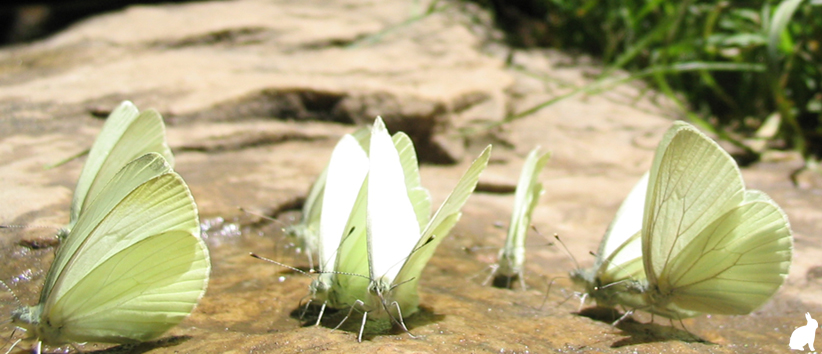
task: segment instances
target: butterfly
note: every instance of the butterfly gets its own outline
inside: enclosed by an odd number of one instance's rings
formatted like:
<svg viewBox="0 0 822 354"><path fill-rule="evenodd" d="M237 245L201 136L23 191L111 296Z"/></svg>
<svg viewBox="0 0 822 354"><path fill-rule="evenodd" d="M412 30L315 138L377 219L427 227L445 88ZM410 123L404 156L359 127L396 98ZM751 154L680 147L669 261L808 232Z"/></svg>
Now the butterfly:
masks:
<svg viewBox="0 0 822 354"><path fill-rule="evenodd" d="M687 123L678 120L665 134L656 151L651 169L633 189L620 207L601 244L593 269L573 271L571 276L574 281L585 286L587 293L603 306L612 307L619 305L673 319L687 318L706 313L736 315L750 313L769 299L784 282L791 262L793 241L787 216L776 203L763 192L745 189L739 168L729 154L712 140Z"/></svg>
<svg viewBox="0 0 822 354"><path fill-rule="evenodd" d="M340 180L335 184L328 184L329 206L322 213L320 231L320 276L310 285L309 292L313 299L322 303L317 323L319 323L326 306L337 309L350 308L359 302L367 292L368 274L366 235L366 216L367 174L369 170L368 148L371 131L367 128L345 137L338 143L333 152L329 166L335 166L333 177L329 173L329 179ZM419 167L412 141L405 133L399 132L390 140L398 153L404 175L405 189L413 202L415 214L419 223L423 225L427 223L430 212L430 193L420 184ZM352 198L351 191L356 192Z"/></svg>
<svg viewBox="0 0 822 354"><path fill-rule="evenodd" d="M537 180L542 170L550 157L550 153L540 153L540 148L538 147L529 152L525 160L515 192L514 208L512 214L504 247L499 251L498 262L494 269L492 276L496 275L507 279L509 284L511 279L518 277L522 282L523 290L525 286L522 275L525 258L525 240L533 211L537 204L540 197L544 191L542 183Z"/></svg>
<svg viewBox="0 0 822 354"><path fill-rule="evenodd" d="M389 135L382 119L378 117L372 127L369 156L369 171L366 190L366 239L368 266L368 293L360 300L364 308L363 327L370 311L375 313L374 318L387 317L404 327L403 316L410 316L418 311L419 299L417 287L423 269L441 241L445 238L461 216L460 210L474 190L480 175L487 165L490 154L490 146L484 150L458 182L455 188L431 219L421 227L426 218L421 217L418 207L418 198L409 186L400 154ZM363 326L357 339L361 340Z"/></svg>
<svg viewBox="0 0 822 354"><path fill-rule="evenodd" d="M303 205L301 216L299 223L285 227L283 230L286 235L297 240L298 248L298 252L304 252L309 259L310 269L314 269L313 255L318 253L321 242L320 239L320 219L322 211L328 171L328 164L320 174L312 185ZM361 145L361 149L365 149L362 145L366 144L370 135L370 129L365 128L361 128L351 134L346 135L355 139Z"/></svg>
<svg viewBox="0 0 822 354"><path fill-rule="evenodd" d="M128 343L145 341L158 337L188 316L205 292L210 270L209 252L200 235L196 205L185 182L171 167L162 155L152 152L130 161L84 202L76 222L58 248L45 280L39 303L35 306L19 308L12 313L12 323L27 330L29 337L37 340L37 352L41 353L41 344L52 345L80 342Z"/></svg>
<svg viewBox="0 0 822 354"><path fill-rule="evenodd" d="M100 192L114 175L127 163L150 152L155 152L163 156L172 169L174 165L174 159L165 137L165 127L161 116L156 110L148 110L140 113L135 105L129 101L124 101L108 116L98 137L91 148L77 183L71 204L69 225L59 233L61 240L73 227L82 212L87 206Z"/></svg>

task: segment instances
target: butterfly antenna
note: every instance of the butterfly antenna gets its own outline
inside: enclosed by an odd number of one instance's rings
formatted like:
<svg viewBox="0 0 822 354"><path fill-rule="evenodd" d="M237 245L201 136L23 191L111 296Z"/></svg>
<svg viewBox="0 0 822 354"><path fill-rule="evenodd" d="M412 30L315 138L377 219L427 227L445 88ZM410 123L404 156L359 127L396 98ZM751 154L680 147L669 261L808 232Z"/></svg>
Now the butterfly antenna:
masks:
<svg viewBox="0 0 822 354"><path fill-rule="evenodd" d="M19 306L23 306L22 302L20 301L18 297L14 292L6 283L1 280L0 281L0 285L8 291L12 296L15 301Z"/></svg>
<svg viewBox="0 0 822 354"><path fill-rule="evenodd" d="M243 207L237 207L241 212L254 216L258 217L262 219L274 222L279 224L284 227L285 227L289 226L277 219L260 213L253 212L248 210Z"/></svg>
<svg viewBox="0 0 822 354"><path fill-rule="evenodd" d="M461 247L464 252L469 254L478 252L479 251L487 250L492 249L498 249L498 247L491 246L487 246L473 245L475 246L465 247Z"/></svg>
<svg viewBox="0 0 822 354"><path fill-rule="evenodd" d="M391 291L397 287L398 287L409 282L410 282L416 278L414 277L412 277L397 284L392 286L389 290L390 291Z"/></svg>
<svg viewBox="0 0 822 354"><path fill-rule="evenodd" d="M337 274L342 275L355 276L367 279L373 281L373 279L367 276L360 274L344 272L332 271L314 271L313 268L311 274ZM251 252L251 256L259 259L271 262L276 264L302 273L308 275L307 273L303 271L276 261L271 260L267 258L259 256ZM345 237L341 241L341 246L354 231L355 227L352 227Z"/></svg>
<svg viewBox="0 0 822 354"><path fill-rule="evenodd" d="M598 289L606 289L613 286L619 285L626 282L632 282L635 280L631 279L625 279L618 281L601 286L598 287Z"/></svg>
<svg viewBox="0 0 822 354"><path fill-rule="evenodd" d="M577 260L569 250L557 233L556 234L555 232L554 237L557 241L562 247L562 248L572 261L574 264L576 269L581 269L581 268Z"/></svg>
<svg viewBox="0 0 822 354"><path fill-rule="evenodd" d="M60 230L61 228L59 227L43 225L8 225L0 224L0 229L23 229L32 228L51 229L55 229Z"/></svg>
<svg viewBox="0 0 822 354"><path fill-rule="evenodd" d="M418 247L417 247L410 252L408 256L402 258L397 262L389 268L389 270L394 267L398 266L402 266L410 257L423 248L427 246L432 242L439 236L436 235L431 235L423 244Z"/></svg>
<svg viewBox="0 0 822 354"><path fill-rule="evenodd" d="M557 276L552 278L551 278L549 282L546 290L546 294L539 309L540 310L542 310L550 295L550 291L555 281L555 280L563 278L570 278L566 276ZM558 306L567 301L567 297L563 302L561 302Z"/></svg>
<svg viewBox="0 0 822 354"><path fill-rule="evenodd" d="M258 255L252 252L248 253L251 257L259 259L268 262L273 263L279 266L298 272L308 277L313 279L309 273L295 267L290 266L274 260L261 256Z"/></svg>
<svg viewBox="0 0 822 354"><path fill-rule="evenodd" d="M545 245L550 246L554 245L554 242L550 241L545 235L541 233L535 225L531 224L530 227L533 231L537 233L538 235L544 239L548 240L547 244Z"/></svg>
<svg viewBox="0 0 822 354"><path fill-rule="evenodd" d="M89 153L90 152L90 148L89 148L75 154L64 159L51 164L45 165L43 166L44 170L49 170L53 168L58 167L73 160L83 156Z"/></svg>
<svg viewBox="0 0 822 354"><path fill-rule="evenodd" d="M312 279L314 279L309 273L295 267L290 266L273 260L265 257L260 256L254 253L250 253L250 256L261 260L276 264L280 266L300 273ZM322 317L326 308L326 304L327 303L323 302L316 323L315 321L315 326L321 324ZM309 299L306 304L300 316L300 319L303 319L313 299ZM307 295L300 299L299 303L301 304L303 300L312 296L313 295ZM311 274L318 274L325 272L314 272L312 268Z"/></svg>

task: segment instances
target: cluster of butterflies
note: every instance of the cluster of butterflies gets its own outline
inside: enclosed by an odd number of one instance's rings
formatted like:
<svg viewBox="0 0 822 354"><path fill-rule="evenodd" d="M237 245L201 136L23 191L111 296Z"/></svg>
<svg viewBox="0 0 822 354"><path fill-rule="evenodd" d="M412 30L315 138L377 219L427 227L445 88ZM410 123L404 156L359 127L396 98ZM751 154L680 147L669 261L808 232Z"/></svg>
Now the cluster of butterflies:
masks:
<svg viewBox="0 0 822 354"><path fill-rule="evenodd" d="M367 318L387 319L405 328L402 316L409 316L418 311L419 300L417 286L422 270L440 243L460 218L460 210L474 190L480 175L487 165L490 154L489 145L472 164L440 207L432 217L430 193L420 183L419 168L414 147L409 137L403 131L390 136L382 120L378 116L371 130L363 129L342 138L334 149L319 186L315 183L309 198L302 222L290 230L307 247L306 252L312 253L311 245L316 245L319 256L319 276L310 286L311 297L322 304L318 324L326 307L337 309L358 307L363 313L362 325L358 337L360 341ZM321 208L318 214L313 208Z"/></svg>
<svg viewBox="0 0 822 354"><path fill-rule="evenodd" d="M186 184L172 169L173 157L166 143L162 119L156 111L140 112L128 101L113 111L90 151L72 200L70 225L58 234L60 241L38 305L14 310L11 320L37 341L37 346L82 342L129 343L157 338L188 315L205 292L210 270L208 251L200 236L196 206ZM676 320L704 314L746 314L763 305L785 281L791 261L793 241L787 217L775 202L762 192L746 189L735 161L711 139L686 123L677 121L660 142L651 169L628 195L606 233L592 269L571 271L571 277L601 306L641 310ZM372 127L344 136L332 151L329 163L309 192L300 222L285 231L296 238L314 268L313 255L318 255L318 275L308 288L313 301L321 304L318 324L325 308L360 310L363 314L358 340L368 319L385 319L405 329L403 319L419 311L418 283L424 266L461 216L460 210L474 190L490 156L490 145L478 156L437 211L431 216L431 195L420 183L419 166L411 139L401 131L391 136L379 116ZM525 256L525 239L535 206L544 190L537 178L551 155L536 148L527 156L515 193L515 203L506 241L494 271L499 276L522 279Z"/></svg>
<svg viewBox="0 0 822 354"><path fill-rule="evenodd" d="M746 315L765 303L779 288L787 276L792 256L793 240L787 216L764 192L746 189L736 162L715 142L685 122L677 121L665 134L656 151L651 170L643 176L620 207L602 241L593 268L572 270L571 279L583 288L582 301L590 296L602 307L627 309L625 317L637 309L677 321L702 314ZM351 308L357 305L364 309L363 326L370 310L403 326L402 317L415 313L419 302L416 286L423 267L459 217L459 210L476 185L478 175L487 163L488 148L479 156L432 220L428 220L430 201L427 191L420 186L417 162L409 138L400 132L394 135L392 144L379 117L371 131L363 129L343 138L336 147L329 163L309 192L300 223L285 229L309 255L319 254L319 277L310 285L313 299L333 308ZM504 246L492 273L503 280L523 279L526 237L534 210L544 189L538 177L551 155L534 148L525 159L515 193L515 201Z"/></svg>

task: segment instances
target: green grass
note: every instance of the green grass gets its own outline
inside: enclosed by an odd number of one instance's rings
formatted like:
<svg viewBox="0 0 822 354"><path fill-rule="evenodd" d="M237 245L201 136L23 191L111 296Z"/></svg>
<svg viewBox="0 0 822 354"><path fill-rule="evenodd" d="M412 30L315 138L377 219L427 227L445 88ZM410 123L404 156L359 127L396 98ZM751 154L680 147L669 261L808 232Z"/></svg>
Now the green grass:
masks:
<svg viewBox="0 0 822 354"><path fill-rule="evenodd" d="M596 92L628 80L643 79L681 105L687 112L690 120L756 155L767 149L795 149L810 161L822 156L822 6L822 0L745 1L685 1L635 0L618 1L596 0L482 0L478 2L494 10L497 22L507 31L509 42L521 46L543 45L563 49L581 50L601 58L607 67L595 83L512 115L509 120L522 118L563 98L582 92ZM614 80L612 74L618 69L625 69L632 73L629 77ZM748 143L753 136L766 140L766 145Z"/></svg>

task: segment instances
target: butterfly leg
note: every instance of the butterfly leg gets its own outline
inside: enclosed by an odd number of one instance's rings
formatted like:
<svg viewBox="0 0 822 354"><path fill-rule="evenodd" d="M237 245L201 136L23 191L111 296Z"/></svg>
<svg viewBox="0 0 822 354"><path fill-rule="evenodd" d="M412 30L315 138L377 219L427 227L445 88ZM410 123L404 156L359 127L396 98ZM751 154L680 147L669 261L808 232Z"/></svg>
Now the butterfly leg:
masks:
<svg viewBox="0 0 822 354"><path fill-rule="evenodd" d="M499 265L498 264L494 264L494 265L489 266L490 270L489 274L486 278L481 284L482 286L486 286L493 278L496 274L497 270L499 269Z"/></svg>
<svg viewBox="0 0 822 354"><path fill-rule="evenodd" d="M584 305L586 300L587 300L588 293L584 293L580 298L580 304L578 308L578 312L582 312L581 311Z"/></svg>
<svg viewBox="0 0 822 354"><path fill-rule="evenodd" d="M309 298L299 317L300 320L302 320L305 316L308 310L308 308L313 300ZM300 305L298 306L302 306L302 302L306 297L304 297L300 299L299 303ZM309 296L311 295L307 296L307 297L311 297Z"/></svg>
<svg viewBox="0 0 822 354"><path fill-rule="evenodd" d="M398 303L398 302L395 301L390 304L396 307L399 319L395 319L392 315L391 317L394 322L400 325L403 330L412 338L418 338L410 332L404 322L400 307ZM390 316L390 311L389 314Z"/></svg>
<svg viewBox="0 0 822 354"><path fill-rule="evenodd" d="M358 343L361 343L362 341L362 333L363 335L365 325L367 320L367 317L368 311L364 312L360 329L358 336Z"/></svg>
<svg viewBox="0 0 822 354"><path fill-rule="evenodd" d="M543 300L539 308L540 312L542 310L544 306L547 301L550 294L550 291L552 287L553 283L553 278L548 284ZM563 303L569 299L567 297L563 302Z"/></svg>
<svg viewBox="0 0 822 354"><path fill-rule="evenodd" d="M332 331L338 329L351 315L353 311L355 306L359 304L360 306L364 306L364 304L361 300L357 300L354 304L349 307L349 310L345 317L341 320L339 324L332 329Z"/></svg>
<svg viewBox="0 0 822 354"><path fill-rule="evenodd" d="M523 292L527 290L525 281L524 280L524 275L522 271L520 271L518 275Z"/></svg>
<svg viewBox="0 0 822 354"><path fill-rule="evenodd" d="M6 352L5 354L7 354L11 353L11 352L22 339L23 338L20 338L15 341Z"/></svg>
<svg viewBox="0 0 822 354"><path fill-rule="evenodd" d="M703 341L702 338L690 331L684 324L684 323L681 318L678 320L683 329L690 335L694 337L699 341ZM812 351L813 351L812 347L811 350Z"/></svg>
<svg viewBox="0 0 822 354"><path fill-rule="evenodd" d="M634 310L633 309L628 311L627 311L618 319L612 323L612 326L616 326L629 316L633 314Z"/></svg>
<svg viewBox="0 0 822 354"><path fill-rule="evenodd" d="M324 301L321 307L320 312L316 321L315 326L319 326L321 324L321 320L324 313L324 311L326 308L327 303L325 302Z"/></svg>

